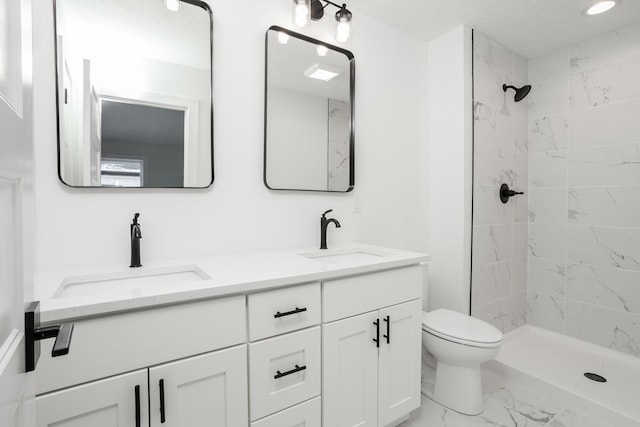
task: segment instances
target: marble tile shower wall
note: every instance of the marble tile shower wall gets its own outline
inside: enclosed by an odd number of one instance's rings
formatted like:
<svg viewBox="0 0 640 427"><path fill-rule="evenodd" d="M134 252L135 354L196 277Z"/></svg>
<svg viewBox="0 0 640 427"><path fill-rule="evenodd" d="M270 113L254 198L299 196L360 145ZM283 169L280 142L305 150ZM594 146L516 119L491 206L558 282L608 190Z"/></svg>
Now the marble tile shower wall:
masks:
<svg viewBox="0 0 640 427"><path fill-rule="evenodd" d="M640 357L640 23L529 61L529 77L533 86L529 103L529 175L527 313L527 322Z"/></svg>
<svg viewBox="0 0 640 427"><path fill-rule="evenodd" d="M527 237L528 125L526 103L514 103L512 90L505 94L502 89L503 84L523 85L528 79L528 65L527 60L474 30L473 56L474 76L474 154L472 296L472 314L491 323L505 332L526 323ZM512 188L526 192L525 196L514 197L506 205L499 201L499 186L505 182Z"/></svg>

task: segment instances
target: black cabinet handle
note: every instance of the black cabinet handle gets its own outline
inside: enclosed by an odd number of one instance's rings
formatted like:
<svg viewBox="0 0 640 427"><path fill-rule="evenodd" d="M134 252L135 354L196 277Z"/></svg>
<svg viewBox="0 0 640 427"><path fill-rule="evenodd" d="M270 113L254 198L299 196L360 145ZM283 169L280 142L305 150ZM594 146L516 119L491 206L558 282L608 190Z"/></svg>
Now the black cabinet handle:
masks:
<svg viewBox="0 0 640 427"><path fill-rule="evenodd" d="M383 319L386 323L386 327L387 331L386 335L383 335L384 339L385 337L386 339L387 344L390 344L390 316L387 316Z"/></svg>
<svg viewBox="0 0 640 427"><path fill-rule="evenodd" d="M303 307L304 308L300 308L296 307L295 309L290 311L286 312L283 313L279 311L275 314L274 313L274 318L278 318L291 315L296 314L307 311L307 308Z"/></svg>
<svg viewBox="0 0 640 427"><path fill-rule="evenodd" d="M274 375L274 379L278 379L283 377L289 375L302 371L307 369L307 367L303 365L304 366L300 366L296 364L294 369L287 371L283 372L277 371L275 377Z"/></svg>
<svg viewBox="0 0 640 427"><path fill-rule="evenodd" d="M375 338L372 340L376 343L376 347L379 348L380 329L379 320L380 319L376 319L373 323L376 327L376 338Z"/></svg>
<svg viewBox="0 0 640 427"><path fill-rule="evenodd" d="M164 385L164 379L160 379L159 382L160 405L160 419L161 423L165 423L166 419L165 412L165 406Z"/></svg>
<svg viewBox="0 0 640 427"><path fill-rule="evenodd" d="M141 427L141 422L140 401L140 386L136 384L135 389L135 423L136 427Z"/></svg>

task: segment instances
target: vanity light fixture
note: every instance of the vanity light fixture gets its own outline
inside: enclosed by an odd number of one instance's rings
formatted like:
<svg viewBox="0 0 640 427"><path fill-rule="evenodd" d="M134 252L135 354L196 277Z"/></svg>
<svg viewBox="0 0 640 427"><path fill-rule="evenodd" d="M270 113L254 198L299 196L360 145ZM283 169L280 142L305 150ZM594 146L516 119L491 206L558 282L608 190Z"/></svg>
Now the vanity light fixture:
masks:
<svg viewBox="0 0 640 427"><path fill-rule="evenodd" d="M587 15L591 16L601 14L610 10L617 5L621 1L611 0L605 0L603 1L599 1L593 4L587 9L583 12Z"/></svg>
<svg viewBox="0 0 640 427"><path fill-rule="evenodd" d="M316 51L318 56L323 57L325 57L328 53L328 49L326 46L322 45L317 45Z"/></svg>
<svg viewBox="0 0 640 427"><path fill-rule="evenodd" d="M182 5L180 0L164 0L164 4L167 9L173 12L177 12L181 9Z"/></svg>
<svg viewBox="0 0 640 427"><path fill-rule="evenodd" d="M342 73L342 69L332 66L318 63L313 65L308 69L304 73L305 76L309 78L321 80L328 82Z"/></svg>
<svg viewBox="0 0 640 427"><path fill-rule="evenodd" d="M352 13L346 8L346 4L339 5L329 0L293 0L294 4L293 20L294 24L304 28L307 24L309 19L316 21L321 19L324 15L324 10L329 4L339 9L335 14L336 24L336 28L335 37L338 42L346 42L350 35L350 28L352 17Z"/></svg>
<svg viewBox="0 0 640 427"><path fill-rule="evenodd" d="M293 0L294 5L293 8L293 23L300 27L305 27L308 23L310 15L310 0Z"/></svg>

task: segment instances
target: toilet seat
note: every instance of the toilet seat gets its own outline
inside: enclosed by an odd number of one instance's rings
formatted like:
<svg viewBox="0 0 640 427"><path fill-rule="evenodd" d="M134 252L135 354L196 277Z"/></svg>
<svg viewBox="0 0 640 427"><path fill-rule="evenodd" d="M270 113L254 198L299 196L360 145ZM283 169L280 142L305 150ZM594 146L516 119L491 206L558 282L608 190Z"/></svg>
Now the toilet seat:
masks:
<svg viewBox="0 0 640 427"><path fill-rule="evenodd" d="M422 317L422 329L426 332L443 339L462 344L477 347L496 347L500 346L503 340L503 333L493 326L479 319L447 309L439 309L431 312L423 312Z"/></svg>

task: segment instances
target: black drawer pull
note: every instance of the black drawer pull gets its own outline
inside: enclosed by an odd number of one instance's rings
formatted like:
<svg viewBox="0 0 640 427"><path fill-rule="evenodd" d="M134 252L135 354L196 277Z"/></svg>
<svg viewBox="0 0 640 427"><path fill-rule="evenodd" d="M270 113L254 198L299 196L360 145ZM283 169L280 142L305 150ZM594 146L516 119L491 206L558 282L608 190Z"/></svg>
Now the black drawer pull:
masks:
<svg viewBox="0 0 640 427"><path fill-rule="evenodd" d="M164 379L160 379L159 382L160 405L160 422L164 424L166 420L165 407L164 384Z"/></svg>
<svg viewBox="0 0 640 427"><path fill-rule="evenodd" d="M307 311L307 309L306 307L300 308L296 307L295 309L290 311L286 312L283 313L279 311L275 314L274 313L274 318L278 318L290 315L296 314Z"/></svg>
<svg viewBox="0 0 640 427"><path fill-rule="evenodd" d="M387 344L390 344L390 316L386 316L383 320L386 322L386 326L387 332L383 337L387 339L386 340Z"/></svg>
<svg viewBox="0 0 640 427"><path fill-rule="evenodd" d="M308 368L305 366L300 366L296 364L294 369L284 372L277 371L275 377L274 375L274 379L278 379L282 377L306 370Z"/></svg>
<svg viewBox="0 0 640 427"><path fill-rule="evenodd" d="M141 421L140 400L140 386L136 384L135 389L135 426L137 427L141 427Z"/></svg>

